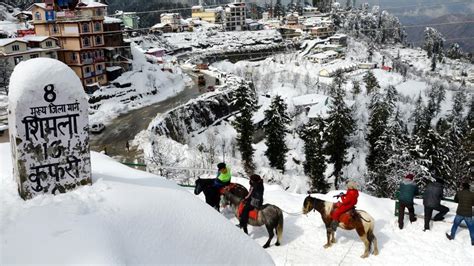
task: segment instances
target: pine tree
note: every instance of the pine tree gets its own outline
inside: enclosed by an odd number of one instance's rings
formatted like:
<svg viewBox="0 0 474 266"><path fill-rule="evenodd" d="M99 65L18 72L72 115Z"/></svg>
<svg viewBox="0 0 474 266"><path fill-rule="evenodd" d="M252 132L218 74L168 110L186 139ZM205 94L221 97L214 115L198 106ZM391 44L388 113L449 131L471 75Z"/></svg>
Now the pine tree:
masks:
<svg viewBox="0 0 474 266"><path fill-rule="evenodd" d="M459 45L458 43L452 43L446 54L448 58L453 59L457 59L461 58L463 54L462 50Z"/></svg>
<svg viewBox="0 0 474 266"><path fill-rule="evenodd" d="M265 110L265 120L264 129L266 138L265 143L267 147L265 154L270 162L270 166L283 171L285 170L286 156L288 149L285 142L285 136L288 131L286 127L290 123L290 118L286 112L287 106L281 96L277 95L273 99L269 109Z"/></svg>
<svg viewBox="0 0 474 266"><path fill-rule="evenodd" d="M435 71L436 69L436 55L433 55L431 62L431 71Z"/></svg>
<svg viewBox="0 0 474 266"><path fill-rule="evenodd" d="M325 158L323 151L323 141L324 121L321 117L317 117L314 122L311 122L305 125L299 133L304 142L304 148L305 156L306 160L303 165L305 174L309 176L310 180L311 187L311 191L321 193L328 193L329 186L325 178L324 174L326 169L326 165Z"/></svg>
<svg viewBox="0 0 474 266"><path fill-rule="evenodd" d="M386 91L385 96L377 92L372 94L372 98L369 107L370 115L368 125L369 132L367 136L367 140L369 144L369 152L366 158L367 169L368 171L369 190L373 191L378 196L387 196L387 184L386 180L389 169L388 167L383 167L390 156L392 136L388 132L388 128L389 120L393 112L397 100L397 94L396 90L393 86L389 86Z"/></svg>
<svg viewBox="0 0 474 266"><path fill-rule="evenodd" d="M353 99L355 99L355 97L361 93L361 88L359 82L360 81L353 81L353 87L352 89Z"/></svg>
<svg viewBox="0 0 474 266"><path fill-rule="evenodd" d="M334 163L334 170L332 174L335 179L334 185L337 190L339 187L339 182L341 178L342 172L341 173L342 168L347 162L345 159L347 151L350 146L349 139L350 135L353 134L355 127L355 122L352 116L352 112L347 106L344 101L345 92L343 88L338 89L337 85L333 84L334 90L332 96L333 98L329 108L328 115L326 122L327 128L324 133L324 139L326 143L325 152L329 157L328 163Z"/></svg>
<svg viewBox="0 0 474 266"><path fill-rule="evenodd" d="M366 91L367 95L368 95L380 88L380 86L375 76L372 71L369 71L364 75L363 80L366 85Z"/></svg>
<svg viewBox="0 0 474 266"><path fill-rule="evenodd" d="M284 17L285 15L285 10L282 4L281 5L281 0L277 0L275 5L273 9L274 11L274 17L280 19Z"/></svg>
<svg viewBox="0 0 474 266"><path fill-rule="evenodd" d="M242 83L236 90L233 101L233 105L238 107L240 109L240 113L236 117L233 125L238 134L236 139L241 155L244 168L247 174L253 174L255 167L253 160L254 148L253 150L252 143L254 129L252 117L257 108L256 93L253 84L248 84Z"/></svg>

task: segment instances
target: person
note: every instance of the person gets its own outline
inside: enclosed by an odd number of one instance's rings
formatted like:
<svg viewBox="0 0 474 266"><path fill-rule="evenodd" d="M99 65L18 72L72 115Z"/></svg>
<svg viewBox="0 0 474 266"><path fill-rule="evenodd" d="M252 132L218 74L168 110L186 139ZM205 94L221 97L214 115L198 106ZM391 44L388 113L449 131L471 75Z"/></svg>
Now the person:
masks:
<svg viewBox="0 0 474 266"><path fill-rule="evenodd" d="M409 212L409 218L410 222L415 222L417 219L414 212L414 204L413 200L415 195L419 194L419 190L417 185L413 181L414 175L410 173L405 176L405 177L400 184L399 191L399 203L398 220L399 228L403 230L404 220L404 213L406 207Z"/></svg>
<svg viewBox="0 0 474 266"><path fill-rule="evenodd" d="M357 188L357 184L353 181L349 181L346 186L347 186L347 190L345 194L343 193L338 194L340 195L333 196L341 199L341 202L336 203L336 208L331 215L332 221L330 225L331 230L334 232L336 231L339 223L339 219L341 215L345 212L354 208L357 203L358 198L359 194Z"/></svg>
<svg viewBox="0 0 474 266"><path fill-rule="evenodd" d="M224 162L222 162L217 165L218 170L216 178L214 182L214 187L218 189L219 189L226 186L230 184L231 178L231 172L229 166L228 168Z"/></svg>
<svg viewBox="0 0 474 266"><path fill-rule="evenodd" d="M254 208L258 209L262 206L263 200L264 187L262 178L258 175L254 174L255 175L250 176L250 187L248 195L244 198L245 204L242 212L240 218L240 222L239 227L243 229L246 234L248 234L247 227L249 216L250 211L254 209Z"/></svg>
<svg viewBox="0 0 474 266"><path fill-rule="evenodd" d="M458 202L458 205L455 218L454 219L450 234L446 233L446 237L450 240L454 239L458 227L464 219L470 233L471 245L474 245L474 224L472 207L474 206L474 192L470 192L470 185L467 183L462 183L462 190L457 193L454 198L455 202Z"/></svg>
<svg viewBox="0 0 474 266"><path fill-rule="evenodd" d="M440 212L433 217L433 221L440 221L444 219L444 215L448 213L449 208L441 204L441 200L443 196L443 190L444 180L438 178L433 182L428 184L425 191L423 196L424 214L425 214L424 221L424 230L422 231L430 230L430 226L429 223L432 217L433 210L438 210L436 211Z"/></svg>
<svg viewBox="0 0 474 266"><path fill-rule="evenodd" d="M127 140L125 147L126 146L127 153L128 152L130 152L130 148L129 143Z"/></svg>

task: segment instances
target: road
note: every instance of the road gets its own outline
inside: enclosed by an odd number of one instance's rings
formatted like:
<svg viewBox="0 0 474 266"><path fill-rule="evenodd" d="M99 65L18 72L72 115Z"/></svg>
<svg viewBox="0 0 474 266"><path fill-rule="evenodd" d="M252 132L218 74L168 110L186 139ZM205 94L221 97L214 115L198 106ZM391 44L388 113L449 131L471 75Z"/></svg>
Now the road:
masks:
<svg viewBox="0 0 474 266"><path fill-rule="evenodd" d="M128 152L126 146L127 141L130 143L139 132L147 128L151 121L155 118L157 114L163 113L172 109L205 92L208 85L215 85L215 78L205 75L206 82L206 86L197 86L197 75L189 70L184 70L193 78L193 85L188 87L177 95L161 102L128 112L119 116L106 126L105 130L98 134L90 134L90 144L91 150L98 151L102 151L106 149L108 155L114 157L122 161L135 162L137 158L139 162L142 157L135 147L131 147Z"/></svg>

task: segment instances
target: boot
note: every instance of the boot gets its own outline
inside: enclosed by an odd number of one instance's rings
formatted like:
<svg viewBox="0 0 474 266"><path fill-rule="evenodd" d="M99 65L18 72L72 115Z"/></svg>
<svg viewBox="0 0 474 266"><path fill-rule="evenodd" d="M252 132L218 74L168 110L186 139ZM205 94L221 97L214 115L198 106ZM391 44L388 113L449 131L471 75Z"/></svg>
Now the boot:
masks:
<svg viewBox="0 0 474 266"><path fill-rule="evenodd" d="M450 240L454 240L453 239L450 234L446 233L446 237Z"/></svg>
<svg viewBox="0 0 474 266"><path fill-rule="evenodd" d="M336 232L339 222L334 220L333 220L330 225L330 229L334 232Z"/></svg>

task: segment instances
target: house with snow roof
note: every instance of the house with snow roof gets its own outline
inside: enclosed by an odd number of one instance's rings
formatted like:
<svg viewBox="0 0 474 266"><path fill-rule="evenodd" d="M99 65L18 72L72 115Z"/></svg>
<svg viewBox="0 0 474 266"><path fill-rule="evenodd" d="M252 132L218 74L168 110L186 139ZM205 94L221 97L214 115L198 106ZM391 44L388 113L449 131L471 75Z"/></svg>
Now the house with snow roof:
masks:
<svg viewBox="0 0 474 266"><path fill-rule="evenodd" d="M8 62L9 67L12 69L18 64L23 61L35 58L42 57L57 59L58 57L57 53L60 48L58 44L58 39L47 36L26 36L22 38L16 38L0 39L0 57L5 57Z"/></svg>

